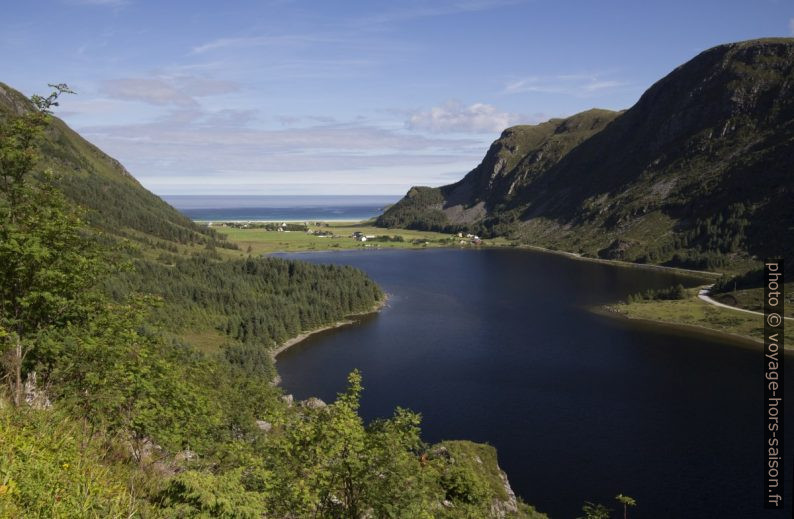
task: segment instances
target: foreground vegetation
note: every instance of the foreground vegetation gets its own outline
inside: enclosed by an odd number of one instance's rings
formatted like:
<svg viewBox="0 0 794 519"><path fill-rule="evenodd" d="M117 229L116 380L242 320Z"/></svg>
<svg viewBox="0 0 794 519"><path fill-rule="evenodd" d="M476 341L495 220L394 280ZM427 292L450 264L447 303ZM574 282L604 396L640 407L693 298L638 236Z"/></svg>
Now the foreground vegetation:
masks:
<svg viewBox="0 0 794 519"><path fill-rule="evenodd" d="M139 459L131 457L126 437L93 427L89 419L60 404L49 410L0 408L0 482L0 517L151 517L155 518L204 517L245 518L274 517L379 517L424 518L507 517L542 519L546 516L509 497L493 448L468 442L447 442L431 447L420 442L417 414L398 409L393 417L365 426L357 413L361 377L353 373L348 391L329 406L289 405L277 399L267 415L267 427L240 431L225 443L220 453L199 448L171 455L161 445L152 445Z"/></svg>
<svg viewBox="0 0 794 519"><path fill-rule="evenodd" d="M0 373L0 517L159 517L390 518L545 517L515 499L490 447L463 442L428 445L421 440L419 415L397 408L392 417L365 424L357 411L363 381L356 371L349 376L348 390L327 406L316 399L295 403L273 385L272 348L291 335L374 305L381 297L380 290L358 270L271 259L223 259L236 246L163 210L168 221L157 223L140 213L124 216L127 228L111 233L101 206L94 210L75 204L62 179L42 166L40 148L48 149L54 122L47 114L66 87L60 84L52 95L4 113L0 120ZM214 338L200 350L190 340L208 335ZM110 185L128 182L109 176Z"/></svg>

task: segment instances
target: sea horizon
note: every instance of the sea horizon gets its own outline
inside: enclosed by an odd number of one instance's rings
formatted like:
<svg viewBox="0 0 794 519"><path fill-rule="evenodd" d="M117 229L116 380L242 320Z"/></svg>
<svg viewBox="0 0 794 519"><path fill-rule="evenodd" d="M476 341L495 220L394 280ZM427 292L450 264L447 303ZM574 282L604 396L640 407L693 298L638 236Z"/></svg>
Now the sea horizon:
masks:
<svg viewBox="0 0 794 519"><path fill-rule="evenodd" d="M186 216L197 222L270 222L275 221L290 222L313 221L359 221L371 219L381 214L385 208L394 203L401 197L397 195L161 195L163 199Z"/></svg>

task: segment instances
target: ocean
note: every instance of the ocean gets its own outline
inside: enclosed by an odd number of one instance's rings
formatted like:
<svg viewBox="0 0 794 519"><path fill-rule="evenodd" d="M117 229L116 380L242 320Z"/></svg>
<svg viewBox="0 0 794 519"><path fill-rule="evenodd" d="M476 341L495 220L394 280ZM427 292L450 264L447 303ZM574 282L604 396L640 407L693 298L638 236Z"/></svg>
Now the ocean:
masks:
<svg viewBox="0 0 794 519"><path fill-rule="evenodd" d="M385 208L399 200L400 196L388 195L351 196L343 195L321 196L259 196L231 195L224 196L202 195L165 195L163 199L188 217L195 221L361 221L376 217L382 213Z"/></svg>

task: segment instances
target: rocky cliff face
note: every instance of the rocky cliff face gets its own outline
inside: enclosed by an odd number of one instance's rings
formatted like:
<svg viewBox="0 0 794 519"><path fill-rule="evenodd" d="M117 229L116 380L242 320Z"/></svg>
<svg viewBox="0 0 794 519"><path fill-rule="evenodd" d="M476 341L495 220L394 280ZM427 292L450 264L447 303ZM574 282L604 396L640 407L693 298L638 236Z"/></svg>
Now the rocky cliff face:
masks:
<svg viewBox="0 0 794 519"><path fill-rule="evenodd" d="M547 515L524 503L516 496L505 473L499 466L495 450L492 446L465 441L446 441L432 446L428 454L428 459L438 462L443 472L441 479L450 484L451 494L438 506L443 512L438 517L481 517L485 519L548 519ZM471 477L463 477L462 466Z"/></svg>
<svg viewBox="0 0 794 519"><path fill-rule="evenodd" d="M453 205L473 205L481 201L491 208L510 201L526 186L532 183L538 175L557 164L566 154L587 139L607 126L619 113L610 111L594 109L563 119L554 119L538 125L517 126L505 130L497 141L493 143L481 164L458 183L442 189L448 208Z"/></svg>
<svg viewBox="0 0 794 519"><path fill-rule="evenodd" d="M692 257L714 255L789 254L793 250L779 235L791 232L794 219L794 173L794 39L780 38L726 44L707 50L658 81L627 111L620 113L592 110L566 119L509 129L494 143L482 163L458 183L437 189L439 198L431 210L439 211L425 228L450 229L460 226L476 228L482 233L501 234L547 246L555 246L596 254L618 241L620 258L663 263L679 253ZM417 204L407 206L401 201L379 219L382 226L402 223L420 227L426 223Z"/></svg>
<svg viewBox="0 0 794 519"><path fill-rule="evenodd" d="M431 229L472 225L482 221L499 207L514 199L524 186L528 185L541 173L555 164L573 148L602 129L620 113L606 110L593 109L565 119L553 119L537 125L522 125L509 128L492 144L481 163L457 183L439 188L416 187L411 189L405 197L382 216L377 223L383 226L402 226Z"/></svg>

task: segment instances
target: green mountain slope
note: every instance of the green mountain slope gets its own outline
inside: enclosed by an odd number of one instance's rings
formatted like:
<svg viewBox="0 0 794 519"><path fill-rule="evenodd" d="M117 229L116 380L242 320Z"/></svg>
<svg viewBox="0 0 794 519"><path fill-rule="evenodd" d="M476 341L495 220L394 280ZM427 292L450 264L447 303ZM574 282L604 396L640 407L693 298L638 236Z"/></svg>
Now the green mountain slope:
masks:
<svg viewBox="0 0 794 519"><path fill-rule="evenodd" d="M513 199L522 187L530 183L541 173L555 164L571 150L583 141L602 129L617 116L617 112L595 109L564 119L555 119L536 125L524 125L512 127L504 131L498 140L493 143L480 164L457 183L439 188L416 187L411 190L405 198L393 206L377 220L379 225L435 230L469 226L480 221Z"/></svg>
<svg viewBox="0 0 794 519"><path fill-rule="evenodd" d="M622 113L590 111L559 121L508 129L492 146L482 163L457 184L434 189L415 188L380 218L378 224L453 230L461 226L488 235L505 235L525 242L610 258L704 268L753 255L786 255L794 252L790 239L794 218L794 174L794 39L780 38L734 43L711 48L679 67L648 89L634 106Z"/></svg>
<svg viewBox="0 0 794 519"><path fill-rule="evenodd" d="M52 117L46 136L40 144L42 156L38 169L50 169L58 175L58 183L67 196L81 206L89 210L88 217L92 225L113 236L130 239L146 247L174 250L175 245L223 245L223 238L210 230L195 224L161 199L147 190L118 162L87 141L56 117ZM23 94L0 82L0 118L21 114L33 109L31 103Z"/></svg>

